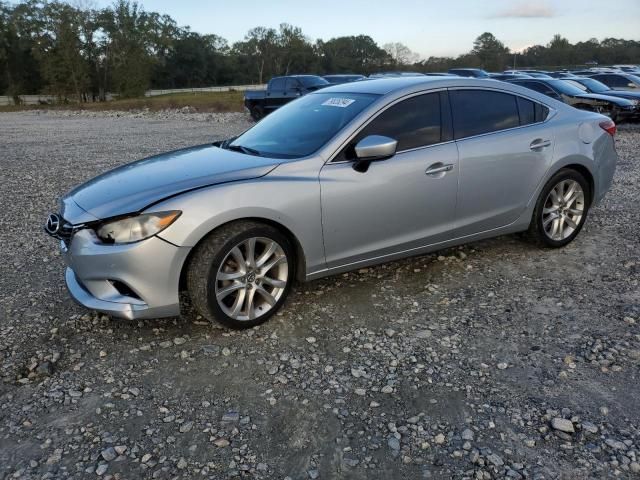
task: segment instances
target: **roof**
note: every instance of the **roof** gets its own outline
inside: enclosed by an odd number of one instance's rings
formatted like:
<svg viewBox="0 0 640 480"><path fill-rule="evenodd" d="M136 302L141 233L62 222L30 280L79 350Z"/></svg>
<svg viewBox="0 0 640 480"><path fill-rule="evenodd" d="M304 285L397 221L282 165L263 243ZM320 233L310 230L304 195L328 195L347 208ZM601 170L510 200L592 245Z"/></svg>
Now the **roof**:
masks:
<svg viewBox="0 0 640 480"><path fill-rule="evenodd" d="M326 87L316 92L319 93L359 93L385 95L392 93L405 91L408 93L425 89L462 86L493 86L497 88L504 88L504 83L487 79L482 79L468 78L452 75L450 76L427 76L405 77L393 77L370 79L349 83Z"/></svg>
<svg viewBox="0 0 640 480"><path fill-rule="evenodd" d="M323 77L319 75L307 74L297 74L293 75L285 75L275 76L270 79L272 80L276 78L295 78L308 77L317 78L321 78Z"/></svg>
<svg viewBox="0 0 640 480"><path fill-rule="evenodd" d="M429 77L425 76L419 77L396 77L364 80L325 87L309 95L324 94L336 94L341 95L355 93L379 95L381 104L403 96L430 90L448 88L482 88L499 90L530 98L547 105L551 105L556 109L563 108L563 103L555 100L543 94L519 85L517 79L506 81L495 80L488 78L470 78L453 76L447 76ZM527 79L529 80L549 82L557 79Z"/></svg>

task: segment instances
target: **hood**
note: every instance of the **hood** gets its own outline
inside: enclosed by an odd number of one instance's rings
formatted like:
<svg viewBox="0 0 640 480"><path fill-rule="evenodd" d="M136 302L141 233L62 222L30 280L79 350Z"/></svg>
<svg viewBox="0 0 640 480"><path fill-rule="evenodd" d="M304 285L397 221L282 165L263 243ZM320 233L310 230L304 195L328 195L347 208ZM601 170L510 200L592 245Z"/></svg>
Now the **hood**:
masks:
<svg viewBox="0 0 640 480"><path fill-rule="evenodd" d="M617 97L613 97L608 95L593 93L584 93L586 94L576 95L575 98L583 98L588 99L599 100L608 102L613 103L617 105L624 106L632 105L632 103L626 99Z"/></svg>
<svg viewBox="0 0 640 480"><path fill-rule="evenodd" d="M165 153L137 161L117 168L99 176L75 188L63 200L64 205L76 204L82 210L99 219L141 211L146 207L168 197L191 190L216 184L262 177L278 165L279 160L248 155L219 148L210 144L206 144Z"/></svg>
<svg viewBox="0 0 640 480"><path fill-rule="evenodd" d="M615 97L628 99L633 100L640 100L640 92L627 91L617 90L611 90L613 91L608 91L602 95L612 96Z"/></svg>

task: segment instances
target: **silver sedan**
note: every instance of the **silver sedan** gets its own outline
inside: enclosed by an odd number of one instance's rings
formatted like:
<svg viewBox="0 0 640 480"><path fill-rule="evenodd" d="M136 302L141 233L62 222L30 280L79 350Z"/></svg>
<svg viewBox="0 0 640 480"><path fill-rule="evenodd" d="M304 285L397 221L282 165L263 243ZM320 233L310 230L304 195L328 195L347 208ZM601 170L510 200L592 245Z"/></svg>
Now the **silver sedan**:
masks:
<svg viewBox="0 0 640 480"><path fill-rule="evenodd" d="M70 294L82 305L111 315L132 319L179 315L179 292L186 289L196 309L206 318L234 327L250 327L266 320L282 306L294 280L304 281L498 235L526 231L533 240L546 247L561 247L572 241L583 227L590 207L601 200L611 185L617 159L614 143L615 124L603 116L573 108L534 91L496 81L446 77L417 77L370 80L330 87L291 102L234 139L170 152L120 167L79 186L62 199L59 213L50 214L44 229L59 240L68 266L65 277Z"/></svg>

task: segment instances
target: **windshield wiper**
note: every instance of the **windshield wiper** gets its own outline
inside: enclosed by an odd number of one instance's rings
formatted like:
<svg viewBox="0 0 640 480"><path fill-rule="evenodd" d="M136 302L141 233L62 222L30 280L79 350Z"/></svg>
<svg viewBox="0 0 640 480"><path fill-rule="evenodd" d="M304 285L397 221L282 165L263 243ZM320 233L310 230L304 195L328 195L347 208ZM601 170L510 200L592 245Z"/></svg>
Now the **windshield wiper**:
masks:
<svg viewBox="0 0 640 480"><path fill-rule="evenodd" d="M231 145L231 144L226 146L226 148L233 151L237 151L243 153L256 156L261 156L261 154L258 150L240 145Z"/></svg>

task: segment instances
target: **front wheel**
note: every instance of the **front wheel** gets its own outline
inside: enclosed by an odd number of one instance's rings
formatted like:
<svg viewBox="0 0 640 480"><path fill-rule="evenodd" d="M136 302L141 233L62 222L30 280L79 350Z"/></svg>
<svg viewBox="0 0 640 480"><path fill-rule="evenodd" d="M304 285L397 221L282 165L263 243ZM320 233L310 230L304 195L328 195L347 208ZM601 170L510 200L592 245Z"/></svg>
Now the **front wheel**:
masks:
<svg viewBox="0 0 640 480"><path fill-rule="evenodd" d="M239 221L222 227L211 234L196 247L190 261L187 273L187 287L194 306L199 313L209 320L216 320L232 328L248 328L263 323L280 309L290 289L294 275L294 260L293 251L288 239L276 229L268 225L250 221Z"/></svg>
<svg viewBox="0 0 640 480"><path fill-rule="evenodd" d="M539 243L545 246L557 248L565 246L577 236L583 226L587 216L591 199L589 185L584 176L575 170L567 169L561 169L547 182L538 199L529 230L529 234Z"/></svg>

